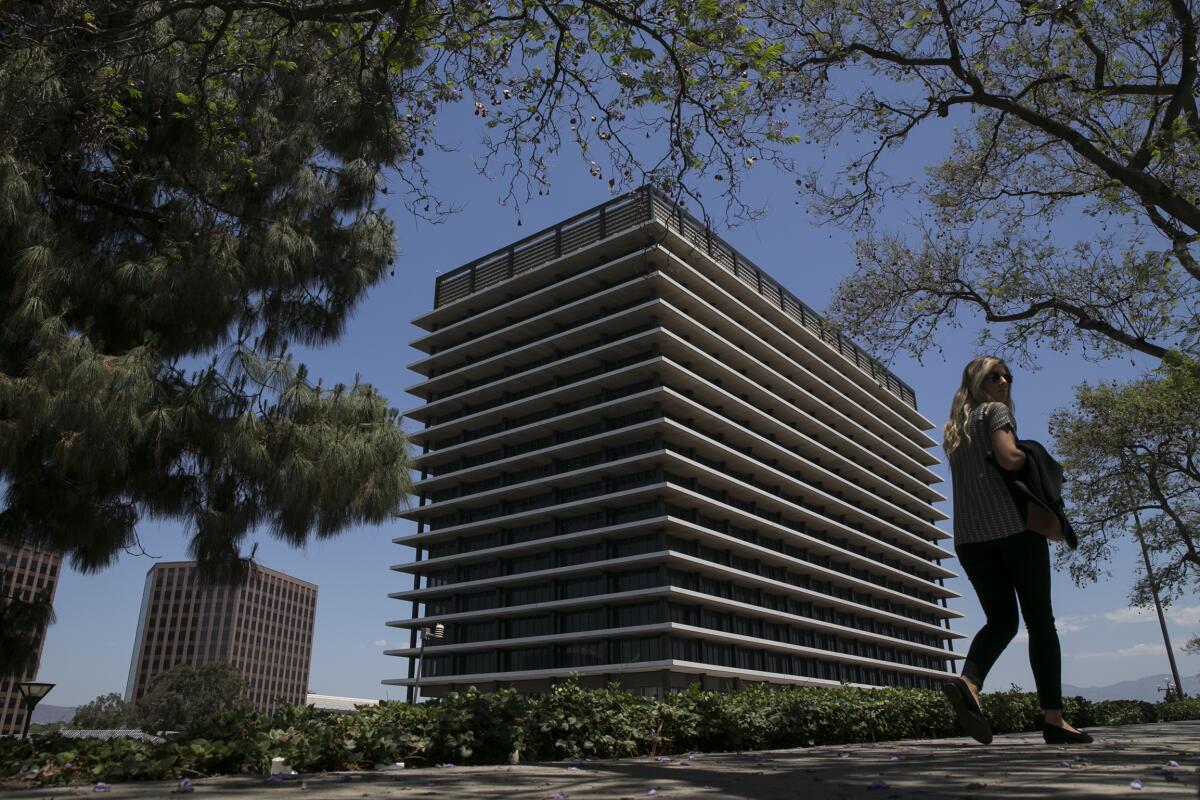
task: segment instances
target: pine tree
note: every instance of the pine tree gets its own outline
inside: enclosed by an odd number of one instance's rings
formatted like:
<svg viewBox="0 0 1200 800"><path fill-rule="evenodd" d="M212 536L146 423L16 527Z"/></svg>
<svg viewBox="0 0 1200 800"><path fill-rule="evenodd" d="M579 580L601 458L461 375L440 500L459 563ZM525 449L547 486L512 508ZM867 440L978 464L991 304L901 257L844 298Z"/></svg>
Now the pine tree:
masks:
<svg viewBox="0 0 1200 800"><path fill-rule="evenodd" d="M0 16L0 462L6 492L0 517L0 539L61 551L81 570L99 570L136 541L136 523L146 517L181 519L189 526L191 553L212 577L236 578L242 571L241 544L248 532L263 527L293 545L387 518L409 492L406 446L394 409L367 383L321 389L289 355L289 342L312 346L334 342L366 290L387 274L393 251L393 225L375 205L381 172L405 156L411 143L388 98L392 86L376 67L417 57L402 41L367 64L353 52L355 27L284 21L274 14L207 8L168 14L165 4L9 2Z"/></svg>

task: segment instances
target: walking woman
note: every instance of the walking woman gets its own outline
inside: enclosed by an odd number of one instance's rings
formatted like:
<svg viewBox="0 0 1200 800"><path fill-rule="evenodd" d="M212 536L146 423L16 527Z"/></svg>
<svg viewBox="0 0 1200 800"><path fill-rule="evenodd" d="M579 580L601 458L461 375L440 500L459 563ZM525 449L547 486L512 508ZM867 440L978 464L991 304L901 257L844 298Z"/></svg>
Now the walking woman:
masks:
<svg viewBox="0 0 1200 800"><path fill-rule="evenodd" d="M1029 657L1044 718L1042 732L1048 744L1090 743L1093 738L1064 722L1062 714L1060 646L1051 605L1051 574L1048 539L1028 529L1000 470L1018 471L1024 466L1026 455L1017 445L1012 396L1013 375L1003 360L987 356L973 359L965 368L944 429L944 446L950 464L953 487L954 544L959 561L977 595L986 620L972 642L961 675L943 685L963 729L980 743L988 744L993 736L979 704L979 694L989 671L1018 631L1018 601L1029 635Z"/></svg>

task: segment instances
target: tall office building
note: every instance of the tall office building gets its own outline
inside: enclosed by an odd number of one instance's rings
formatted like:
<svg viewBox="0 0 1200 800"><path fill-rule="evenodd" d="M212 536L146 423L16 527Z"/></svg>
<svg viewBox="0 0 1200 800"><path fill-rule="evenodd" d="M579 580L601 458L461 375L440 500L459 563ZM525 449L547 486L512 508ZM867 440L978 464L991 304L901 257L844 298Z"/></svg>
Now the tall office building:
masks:
<svg viewBox="0 0 1200 800"><path fill-rule="evenodd" d="M594 686L613 680L636 692L655 694L690 685L729 689L745 683L931 686L952 666L950 591L940 528L930 422L917 411L915 392L679 206L645 188L606 203L438 278L433 309L414 321L428 332L413 343L427 355L410 366L426 379L411 389L424 403L406 415L424 426L410 436L420 448L416 533L394 540L416 551L415 560L392 568L414 575L414 589L390 595L411 603L411 618L388 623L411 631L408 646L388 653L411 658L408 676L384 681L433 697L465 685L538 692L573 672ZM446 635L426 640L421 674L414 673L419 629L440 623Z"/></svg>
<svg viewBox="0 0 1200 800"><path fill-rule="evenodd" d="M125 699L132 702L144 697L156 677L183 663L196 667L219 660L233 664L246 681L249 700L257 711L270 712L280 703L303 705L307 694L318 586L270 569L255 566L246 584L237 587L203 586L198 582L196 562L169 562L153 565L147 575Z"/></svg>
<svg viewBox="0 0 1200 800"><path fill-rule="evenodd" d="M5 597L26 601L43 592L48 593L52 602L56 589L62 558L57 554L42 552L29 547L18 547L0 544L0 593ZM0 677L0 735L18 734L23 730L26 709L17 690L17 683L36 680L46 632L44 626L37 634L35 654L29 668L24 674L14 677Z"/></svg>

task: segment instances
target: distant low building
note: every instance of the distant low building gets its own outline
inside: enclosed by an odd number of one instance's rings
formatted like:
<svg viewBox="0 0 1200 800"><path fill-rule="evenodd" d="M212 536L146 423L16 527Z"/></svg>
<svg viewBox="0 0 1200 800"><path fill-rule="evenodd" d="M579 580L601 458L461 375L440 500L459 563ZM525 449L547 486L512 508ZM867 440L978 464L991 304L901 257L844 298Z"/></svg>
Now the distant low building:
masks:
<svg viewBox="0 0 1200 800"><path fill-rule="evenodd" d="M35 550L28 547L19 548L0 543L0 592L24 600L30 600L39 592L48 591L52 600L55 594L61 562L60 555ZM37 637L35 658L27 672L15 678L0 678L0 735L19 734L24 726L26 709L16 687L17 683L36 680L46 632L44 626Z"/></svg>
<svg viewBox="0 0 1200 800"><path fill-rule="evenodd" d="M313 693L309 692L306 697L306 705L323 710L328 710L343 713L352 713L360 706L377 706L381 702L376 699L369 699L333 696Z"/></svg>
<svg viewBox="0 0 1200 800"><path fill-rule="evenodd" d="M271 712L281 703L298 705L305 701L309 676L318 586L258 565L244 585L237 587L200 585L195 562L169 562L153 565L147 575L136 640L125 697L131 703L143 697L158 676L183 663L196 667L215 661L233 663L246 682L249 699L256 711Z"/></svg>

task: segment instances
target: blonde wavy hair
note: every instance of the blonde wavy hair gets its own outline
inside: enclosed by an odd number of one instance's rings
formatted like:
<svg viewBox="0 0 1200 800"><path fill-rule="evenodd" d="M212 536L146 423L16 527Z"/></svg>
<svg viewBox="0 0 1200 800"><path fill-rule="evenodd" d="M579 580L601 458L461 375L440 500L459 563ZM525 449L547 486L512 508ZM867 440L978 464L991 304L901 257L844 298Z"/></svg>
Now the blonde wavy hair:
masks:
<svg viewBox="0 0 1200 800"><path fill-rule="evenodd" d="M1008 368L1003 359L992 356L980 356L969 362L964 368L960 385L954 395L951 406L949 418L943 428L943 448L948 456L962 444L970 441L968 423L972 410L982 403L991 401L982 388L984 378L994 367L1001 366ZM1010 412L1015 411L1010 390L1007 402Z"/></svg>

